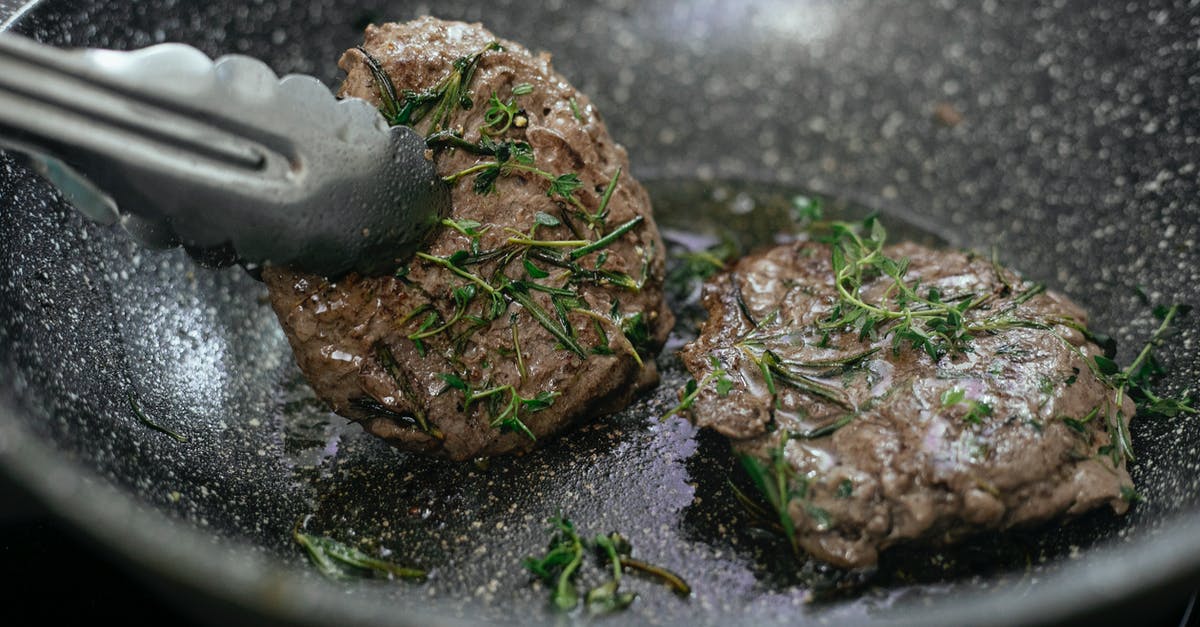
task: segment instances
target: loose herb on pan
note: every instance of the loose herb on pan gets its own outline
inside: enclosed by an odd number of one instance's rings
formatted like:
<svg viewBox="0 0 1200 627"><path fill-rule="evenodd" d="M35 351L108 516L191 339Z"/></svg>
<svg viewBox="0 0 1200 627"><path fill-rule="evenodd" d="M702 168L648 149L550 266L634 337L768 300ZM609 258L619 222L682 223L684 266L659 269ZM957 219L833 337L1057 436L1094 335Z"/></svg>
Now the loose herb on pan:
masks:
<svg viewBox="0 0 1200 627"><path fill-rule="evenodd" d="M152 421L146 416L133 392L128 392L128 398L129 404L132 411L139 422L153 430L164 434L181 443L185 443L189 440L184 436L168 428L162 426Z"/></svg>
<svg viewBox="0 0 1200 627"><path fill-rule="evenodd" d="M1123 457L1131 461L1135 460L1131 440L1121 408L1127 396L1135 402L1137 415L1171 418L1183 414L1196 414L1199 410L1195 408L1189 391L1182 392L1177 399L1159 396L1150 388L1166 371L1154 351L1171 335L1173 323L1180 317L1189 313L1191 308L1186 305L1176 304L1169 307L1161 306L1155 308L1153 314L1161 322L1132 362L1122 370L1111 358L1101 355L1094 356L1088 364L1094 374L1109 385L1113 391L1112 403L1107 403L1102 412L1111 440L1117 445L1109 451L1115 465Z"/></svg>
<svg viewBox="0 0 1200 627"><path fill-rule="evenodd" d="M596 565L601 568L608 566L612 576L602 583L588 590L583 597L588 614L603 615L628 608L636 598L636 593L620 591L620 586L624 572L631 570L655 577L683 597L691 594L691 588L681 577L667 569L632 558L632 546L621 534L614 532L607 535L598 535L589 541L582 537L571 520L561 516L549 518L551 537L545 554L539 557L529 557L523 563L526 569L549 586L551 591L551 603L560 611L569 612L579 605L578 581L587 562L586 558L588 551L594 555Z"/></svg>
<svg viewBox="0 0 1200 627"><path fill-rule="evenodd" d="M362 577L370 577L416 581L424 581L427 575L426 570L398 565L386 560L369 556L360 550L328 537L309 534L302 532L299 523L293 531L293 539L304 548L311 562L323 576L336 580L344 580Z"/></svg>

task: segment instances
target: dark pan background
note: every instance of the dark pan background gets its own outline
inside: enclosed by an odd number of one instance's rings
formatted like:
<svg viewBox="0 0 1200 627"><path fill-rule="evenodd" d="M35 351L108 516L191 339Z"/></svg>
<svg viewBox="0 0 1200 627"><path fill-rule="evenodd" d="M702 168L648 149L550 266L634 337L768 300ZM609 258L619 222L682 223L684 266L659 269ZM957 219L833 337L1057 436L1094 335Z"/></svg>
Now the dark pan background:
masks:
<svg viewBox="0 0 1200 627"><path fill-rule="evenodd" d="M1200 421L1196 417L1135 423L1135 482L1147 500L1121 519L1099 512L1064 526L980 538L954 551L902 550L887 556L873 582L853 595L808 605L805 596L832 576L808 565L799 576L777 558L782 545L747 530L724 482L731 463L725 445L678 420L658 421L683 378L668 353L664 387L634 407L523 458L495 460L487 470L403 456L313 407L258 284L239 271L198 269L180 251L142 251L118 231L86 223L15 160L0 154L0 462L11 479L126 562L133 572L207 618L259 615L290 622L555 622L542 588L531 585L519 562L544 545L543 519L562 511L592 534L618 529L632 539L637 555L680 571L697 591L685 601L644 580L628 580L641 597L624 619L650 623L887 622L977 624L1150 616L1168 607L1156 601L1194 584L1200 569ZM985 249L998 244L1006 261L1082 302L1121 343L1120 361L1129 361L1155 324L1134 288L1156 303L1199 301L1200 9L1186 2L635 2L346 3L267 1L40 2L24 9L13 29L57 45L135 48L166 40L191 43L213 55L237 51L261 57L281 72L306 72L336 84L339 51L358 42L363 23L424 14L483 21L498 34L554 53L556 67L594 98L643 180L748 180L779 196L781 184L816 190L931 230L953 244ZM296 521L348 541L367 540L435 570L428 584L328 584L311 570L289 536ZM1195 315L1163 349L1172 371L1161 389L1177 392L1200 381ZM188 436L182 444L140 425L128 407L131 393L158 422ZM706 221L677 206L663 221L691 227ZM719 210L707 223L740 224ZM0 1L0 17L21 4Z"/></svg>

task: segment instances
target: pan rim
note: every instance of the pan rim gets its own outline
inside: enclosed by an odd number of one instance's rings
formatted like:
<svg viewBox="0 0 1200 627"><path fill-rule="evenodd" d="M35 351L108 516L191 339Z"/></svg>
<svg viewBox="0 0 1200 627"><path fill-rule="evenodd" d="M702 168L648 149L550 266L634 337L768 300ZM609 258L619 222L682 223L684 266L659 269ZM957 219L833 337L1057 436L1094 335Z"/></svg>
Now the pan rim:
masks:
<svg viewBox="0 0 1200 627"><path fill-rule="evenodd" d="M348 604L336 587L307 579L278 563L249 550L253 545L223 536L214 548L213 536L141 502L100 475L45 445L25 426L28 416L7 398L0 398L0 468L57 516L130 563L146 568L147 573L174 581L192 589L275 618L303 624L335 619L348 624L378 624L380 620L399 625L460 624L413 607L402 616L387 611L390 606L375 598L359 598L360 604ZM1116 606L1155 589L1200 579L1200 511L1177 512L1157 529L1120 544L1111 543L1088 550L1089 560L1069 564L1046 578L1047 584L1022 593L974 591L939 603L931 609L901 608L877 624L1041 624L1059 621ZM0 32L11 29L43 0L0 4ZM1080 602L1088 599L1102 602L1088 606Z"/></svg>

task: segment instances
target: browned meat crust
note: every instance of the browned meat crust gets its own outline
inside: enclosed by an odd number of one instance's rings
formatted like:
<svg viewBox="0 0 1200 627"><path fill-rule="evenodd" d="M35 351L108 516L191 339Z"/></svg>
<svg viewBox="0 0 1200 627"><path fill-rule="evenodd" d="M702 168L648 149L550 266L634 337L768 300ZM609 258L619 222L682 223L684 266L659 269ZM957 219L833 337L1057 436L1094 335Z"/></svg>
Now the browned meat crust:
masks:
<svg viewBox="0 0 1200 627"><path fill-rule="evenodd" d="M709 315L698 339L684 348L681 356L697 381L709 376L692 409L692 420L732 439L735 450L772 465L772 456L782 450L783 475L791 478L787 510L795 525L797 544L817 558L846 568L874 565L880 550L902 541L951 542L972 531L1007 528L1080 513L1107 503L1118 513L1128 508L1121 489L1131 487L1123 456L1113 455L1105 415L1125 428L1133 410L1129 400L1116 409L1113 391L1092 372L1088 363L1101 351L1076 329L1054 321L1087 322L1082 309L1054 292L1036 294L1014 274L968 253L936 251L909 243L885 248L891 258L911 260L907 278L938 289L946 301L966 295L994 295L984 306L967 311L967 321L979 321L1011 307L1011 317L1048 322L1048 328L1009 328L975 336L969 352L948 354L938 360L905 344L895 353L891 337L860 340L858 332L835 328L825 343L819 324L839 301L833 283L829 245L802 241L743 258L704 286L703 300ZM816 382L833 390L828 395L802 390L773 374L777 395L770 395L760 365L767 349L783 364L778 371L794 368L802 373L801 387ZM892 281L884 276L863 283L866 302L877 302ZM879 350L847 365L833 363L874 348ZM721 390L714 384L717 366L728 372Z"/></svg>
<svg viewBox="0 0 1200 627"><path fill-rule="evenodd" d="M551 67L549 54L534 55L516 43L499 39L503 49L482 53L469 88L474 105L468 110L456 108L449 124L469 142L479 142L489 96L512 100L523 109L529 124L512 126L495 139L529 142L539 169L555 174L576 173L584 184L575 194L589 212L597 210L605 187L619 168L623 171L608 205L607 233L640 215L644 221L605 248L577 259L579 266L625 275L642 285L632 288L604 280L572 281L579 274L533 260L549 276L538 278L525 267L521 253L471 264L467 270L497 285L506 280L575 291L581 300L557 299L585 357L569 350L508 291L493 299L480 285L460 316L455 292L473 283L434 261L413 259L404 278L350 276L336 282L272 267L263 273L274 308L291 343L297 362L317 394L339 412L398 447L459 459L529 450L537 443L516 429L494 425L509 408L539 441L573 423L622 408L638 390L658 381L652 359L640 360L621 327L643 317L643 352L657 352L674 321L663 301L664 250L645 190L629 175L627 153L610 138L594 106ZM470 177L453 184L451 219L479 222L479 251L509 248L514 232L529 233L539 211L558 218L562 225L537 227L537 240L594 240L600 237L559 200L547 194L547 180L523 171L500 176L492 194L475 193ZM446 76L455 60L478 52L498 38L480 26L423 18L411 22L368 27L363 47L378 61L400 91L430 89ZM348 75L339 93L380 103L379 90L361 52L351 48L339 62ZM447 226L434 232L424 252L442 259L473 248L469 236ZM441 175L447 176L487 160L462 149L440 148L430 153ZM534 306L562 322L551 293L528 288ZM448 384L450 374L477 392L501 390L465 406L466 393ZM515 85L530 84L529 94L513 95ZM419 337L450 322L442 332Z"/></svg>

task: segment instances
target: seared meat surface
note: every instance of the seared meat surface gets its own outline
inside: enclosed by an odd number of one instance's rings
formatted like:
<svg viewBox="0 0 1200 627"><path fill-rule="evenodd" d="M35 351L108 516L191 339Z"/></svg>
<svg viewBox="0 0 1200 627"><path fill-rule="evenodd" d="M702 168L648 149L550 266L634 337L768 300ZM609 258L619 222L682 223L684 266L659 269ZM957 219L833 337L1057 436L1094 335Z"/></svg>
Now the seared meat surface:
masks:
<svg viewBox="0 0 1200 627"><path fill-rule="evenodd" d="M335 282L273 266L262 274L274 308L294 350L296 361L319 397L370 432L399 447L461 460L527 450L566 425L620 409L641 389L658 380L651 354L660 348L674 320L663 300L664 251L645 190L629 175L627 153L610 138L594 106L551 67L549 54L535 55L516 43L500 40L481 26L423 18L411 22L368 27L362 49L347 50L339 64L348 74L339 94L374 101L394 123L407 123L428 136L442 133L429 152L441 176L452 177L452 210L417 257L395 277L348 276ZM388 74L396 101L386 101L386 81L373 72L372 65ZM414 115L399 114L407 101Z"/></svg>
<svg viewBox="0 0 1200 627"><path fill-rule="evenodd" d="M834 269L851 267L853 255L832 256L829 243L797 242L743 258L705 284L702 301L709 314L698 339L682 350L683 361L700 385L690 412L695 423L727 436L752 473L787 484L773 502L793 524L795 545L821 560L847 568L874 565L881 550L904 541L952 542L973 531L1008 528L1081 513L1108 503L1118 514L1126 510L1131 487L1121 440L1134 409L1127 398L1121 403L1091 367L1100 348L1086 337L1086 313L1064 297L1024 281L1014 273L970 253L934 250L909 243L881 249L891 260L909 260L902 281L923 298L963 310L961 324L947 326L966 330L958 347L920 342L919 335L940 328L941 322L919 323L914 334L903 334L898 318L865 325L835 286ZM904 310L902 292L885 270L843 282L848 293L877 312ZM930 307L924 304L907 306L911 312Z"/></svg>

